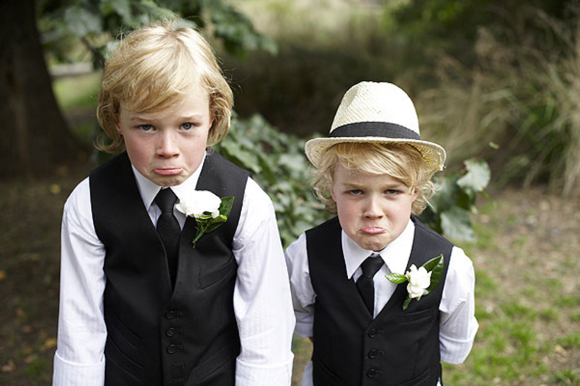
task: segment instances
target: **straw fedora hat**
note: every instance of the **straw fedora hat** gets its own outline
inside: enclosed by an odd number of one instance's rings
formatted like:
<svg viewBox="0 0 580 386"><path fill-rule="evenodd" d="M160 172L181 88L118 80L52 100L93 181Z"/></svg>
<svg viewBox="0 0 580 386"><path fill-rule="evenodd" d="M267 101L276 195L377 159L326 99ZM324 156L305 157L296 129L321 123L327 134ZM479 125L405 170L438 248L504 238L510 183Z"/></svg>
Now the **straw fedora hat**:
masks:
<svg viewBox="0 0 580 386"><path fill-rule="evenodd" d="M388 144L389 143L407 144L416 148L422 155L428 168L434 171L442 170L446 157L446 152L441 146L431 142L421 140L417 114L411 99L404 91L394 84L383 82L361 82L350 88L345 94L334 117L328 137L311 139L305 143L305 151L308 158L313 165L317 167L322 156L327 149L336 144L348 142L353 143L363 143L367 142Z"/></svg>

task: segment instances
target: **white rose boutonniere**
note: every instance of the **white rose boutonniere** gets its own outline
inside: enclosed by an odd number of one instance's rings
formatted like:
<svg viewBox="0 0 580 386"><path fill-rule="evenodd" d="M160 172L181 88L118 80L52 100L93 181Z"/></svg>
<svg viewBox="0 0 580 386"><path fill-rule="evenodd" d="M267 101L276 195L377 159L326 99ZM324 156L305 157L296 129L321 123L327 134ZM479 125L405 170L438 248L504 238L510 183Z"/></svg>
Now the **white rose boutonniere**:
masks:
<svg viewBox="0 0 580 386"><path fill-rule="evenodd" d="M230 196L221 198L209 191L202 190L196 191L191 195L186 198L180 200L179 204L176 205L176 208L187 216L193 217L196 221L197 232L192 244L194 248L197 241L205 234L214 230L226 222L232 208L234 197Z"/></svg>
<svg viewBox="0 0 580 386"><path fill-rule="evenodd" d="M432 292L437 286L443 277L444 261L443 254L431 259L418 268L413 264L410 269L406 274L392 273L385 276L389 281L398 284L408 282L407 289L408 295L403 305L403 310L406 310L411 300L414 299L420 300L422 296L425 296Z"/></svg>

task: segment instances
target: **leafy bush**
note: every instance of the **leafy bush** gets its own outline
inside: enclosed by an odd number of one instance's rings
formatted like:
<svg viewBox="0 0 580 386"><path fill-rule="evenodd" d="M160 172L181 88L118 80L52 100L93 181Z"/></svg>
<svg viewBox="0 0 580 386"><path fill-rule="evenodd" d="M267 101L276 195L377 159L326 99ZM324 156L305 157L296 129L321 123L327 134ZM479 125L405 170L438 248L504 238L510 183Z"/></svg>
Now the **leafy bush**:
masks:
<svg viewBox="0 0 580 386"><path fill-rule="evenodd" d="M427 225L434 230L454 240L475 241L475 234L471 224L470 214L476 210L476 202L479 194L483 193L490 180L490 172L488 164L483 160L468 159L464 163L466 168L460 173L454 172L436 180L437 192L431 200L429 205L419 218Z"/></svg>
<svg viewBox="0 0 580 386"><path fill-rule="evenodd" d="M289 134L280 133L270 125L260 115L256 115L246 120L232 119L232 126L225 139L215 147L217 151L236 164L250 171L254 179L269 195L274 203L281 237L284 247L295 240L299 234L324 220L327 216L323 206L314 196L310 188L309 164L303 152L305 141Z"/></svg>
<svg viewBox="0 0 580 386"><path fill-rule="evenodd" d="M498 172L497 184L518 183L527 188L534 184L548 184L552 190L567 195L579 194L580 168L580 115L577 108L580 95L580 55L578 41L580 13L577 9L574 24L553 18L536 9L527 9L517 16L521 19L513 23L524 26L524 32L498 28L492 29L481 28L475 48L478 58L478 65L470 69L451 57L441 56L437 70L441 86L422 92L417 100L418 109L422 112L423 123L429 124L431 131L440 134L439 142L444 143L454 157L485 153L489 142L499 143L499 148L490 159L492 169ZM528 34L526 28L537 32Z"/></svg>

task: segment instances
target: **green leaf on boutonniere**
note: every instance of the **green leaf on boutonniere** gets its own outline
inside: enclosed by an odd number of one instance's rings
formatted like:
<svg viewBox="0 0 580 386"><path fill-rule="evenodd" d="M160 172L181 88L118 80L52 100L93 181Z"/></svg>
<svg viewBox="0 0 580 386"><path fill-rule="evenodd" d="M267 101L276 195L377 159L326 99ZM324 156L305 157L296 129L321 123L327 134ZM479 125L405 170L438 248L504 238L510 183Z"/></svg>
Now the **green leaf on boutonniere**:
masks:
<svg viewBox="0 0 580 386"><path fill-rule="evenodd" d="M385 276L389 281L390 281L395 284L401 284L407 281L407 277L405 275L397 273L391 273Z"/></svg>
<svg viewBox="0 0 580 386"><path fill-rule="evenodd" d="M395 284L401 284L409 281L407 288L408 294L403 304L402 310L407 309L412 299L415 298L418 302L422 296L427 296L435 289L443 277L444 271L444 256L442 254L429 260L419 268L412 264L409 271L405 274L393 273L384 276L390 281Z"/></svg>
<svg viewBox="0 0 580 386"><path fill-rule="evenodd" d="M232 208L234 200L234 196L226 196L228 197L223 197L219 208L220 213L218 217L214 218L210 223L205 230L205 233L211 232L218 227L223 223L226 222Z"/></svg>
<svg viewBox="0 0 580 386"><path fill-rule="evenodd" d="M179 209L187 215L194 218L196 222L196 234L192 242L194 248L195 248L196 242L205 234L214 230L226 222L233 206L234 197L230 196L219 198L214 194L208 191L196 191L197 197L204 197L208 201L212 201L215 205L215 200L220 200L219 206L216 210L204 211L200 214L195 214L196 212L188 210L188 205L184 203L184 206ZM205 204L201 201L201 205ZM217 211L219 214L215 215Z"/></svg>
<svg viewBox="0 0 580 386"><path fill-rule="evenodd" d="M444 258L442 253L440 255L427 261L423 266L429 272L431 272L431 281L430 285L427 290L430 294L437 286L441 280L443 276L444 272Z"/></svg>

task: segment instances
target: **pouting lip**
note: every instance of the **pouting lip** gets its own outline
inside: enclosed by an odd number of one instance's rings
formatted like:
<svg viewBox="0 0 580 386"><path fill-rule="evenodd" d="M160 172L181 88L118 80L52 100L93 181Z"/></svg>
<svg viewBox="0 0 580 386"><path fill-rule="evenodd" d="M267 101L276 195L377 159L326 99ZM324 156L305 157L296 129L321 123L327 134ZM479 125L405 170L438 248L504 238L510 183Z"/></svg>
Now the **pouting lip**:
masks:
<svg viewBox="0 0 580 386"><path fill-rule="evenodd" d="M183 170L182 168L157 168L153 170L156 174L164 176L172 176L180 174Z"/></svg>
<svg viewBox="0 0 580 386"><path fill-rule="evenodd" d="M360 231L362 234L373 235L381 234L386 232L386 229L382 227L378 226L365 226L360 229Z"/></svg>

